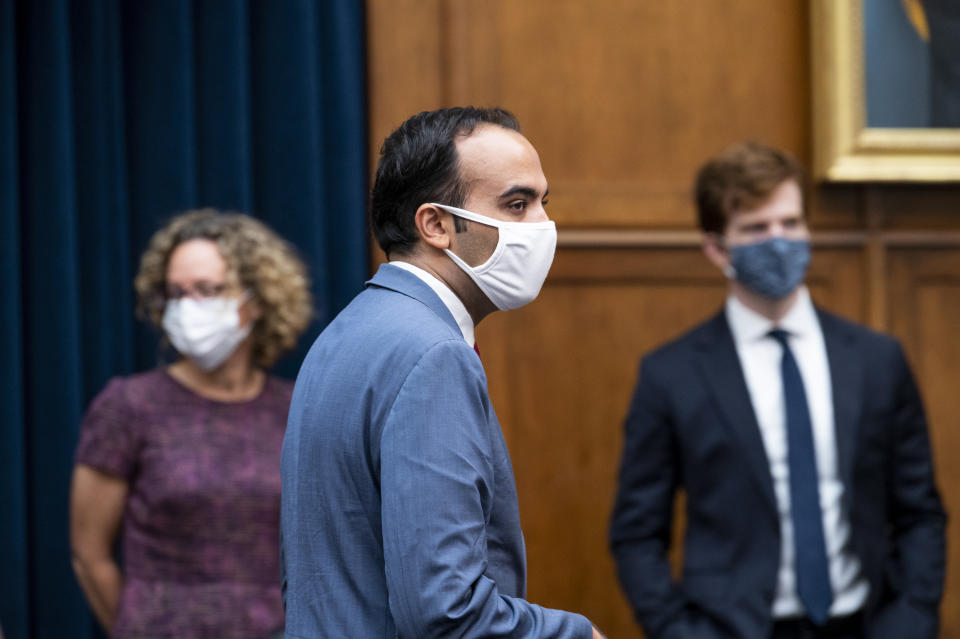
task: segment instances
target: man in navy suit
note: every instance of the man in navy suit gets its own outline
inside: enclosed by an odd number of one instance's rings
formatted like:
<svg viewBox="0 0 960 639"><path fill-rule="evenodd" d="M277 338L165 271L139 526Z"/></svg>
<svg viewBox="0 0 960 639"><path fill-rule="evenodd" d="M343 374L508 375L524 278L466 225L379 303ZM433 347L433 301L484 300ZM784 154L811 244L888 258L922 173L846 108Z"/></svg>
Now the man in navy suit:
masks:
<svg viewBox="0 0 960 639"><path fill-rule="evenodd" d="M622 587L648 639L936 638L945 561L945 517L935 484L927 427L919 394L898 342L814 307L803 282L810 255L810 237L805 220L801 170L792 158L773 148L749 142L732 147L705 164L696 178L696 201L706 257L728 277L729 293L724 310L688 333L644 357L628 415L618 491L611 527L611 543ZM667 559L675 496L681 488L687 497L682 577L673 579Z"/></svg>
<svg viewBox="0 0 960 639"><path fill-rule="evenodd" d="M474 325L491 312L519 307L536 298L552 262L557 232L545 212L547 185L535 148L520 134L514 116L500 109L454 108L422 113L407 120L384 142L372 194L371 219L374 234L389 260L323 332L308 353L296 381L282 453L282 547L287 638L346 637L378 638L483 637L587 639L600 637L586 617L525 602L526 565L513 472L503 435L488 396L486 379L474 341Z"/></svg>

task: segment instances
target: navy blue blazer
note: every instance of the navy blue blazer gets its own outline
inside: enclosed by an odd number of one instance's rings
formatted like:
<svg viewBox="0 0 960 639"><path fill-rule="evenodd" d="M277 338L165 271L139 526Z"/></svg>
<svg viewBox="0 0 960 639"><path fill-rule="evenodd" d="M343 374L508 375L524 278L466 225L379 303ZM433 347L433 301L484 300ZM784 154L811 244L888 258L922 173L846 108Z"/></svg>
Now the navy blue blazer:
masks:
<svg viewBox="0 0 960 639"><path fill-rule="evenodd" d="M504 438L488 396L486 379L479 357L465 341L453 317L433 290L416 276L397 267L384 264L357 297L325 328L308 353L296 381L282 452L281 540L287 639L312 639L321 637L406 638L453 637L590 638L593 626L581 615L543 608L525 601L525 552L512 467Z"/></svg>
<svg viewBox="0 0 960 639"><path fill-rule="evenodd" d="M643 359L625 426L625 441L610 536L621 584L641 626L650 639L767 638L771 628L771 612L780 558L779 521L769 464L725 313L721 313ZM945 565L945 516L935 484L927 428L921 400L898 341L818 310L831 372L838 460L854 550L871 588L865 612L870 637L935 639ZM674 497L681 488L687 496L682 578L673 580L666 556L671 537Z"/></svg>

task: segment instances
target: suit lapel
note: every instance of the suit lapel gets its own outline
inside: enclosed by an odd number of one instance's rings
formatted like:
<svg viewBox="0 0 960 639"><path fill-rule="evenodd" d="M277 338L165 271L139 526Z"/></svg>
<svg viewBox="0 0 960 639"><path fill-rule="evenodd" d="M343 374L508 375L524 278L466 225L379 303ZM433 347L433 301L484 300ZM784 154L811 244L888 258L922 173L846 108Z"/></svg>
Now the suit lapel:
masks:
<svg viewBox="0 0 960 639"><path fill-rule="evenodd" d="M862 395L861 367L856 350L853 346L854 334L835 318L817 309L817 313L824 338L831 378L831 388L833 402L838 471L844 486L849 488L852 484L852 471L854 452L860 415L860 402Z"/></svg>
<svg viewBox="0 0 960 639"><path fill-rule="evenodd" d="M775 512L776 503L769 463L733 339L723 310L703 327L697 341L700 368L717 404L720 408L724 422L739 443L752 474L758 482L762 492Z"/></svg>

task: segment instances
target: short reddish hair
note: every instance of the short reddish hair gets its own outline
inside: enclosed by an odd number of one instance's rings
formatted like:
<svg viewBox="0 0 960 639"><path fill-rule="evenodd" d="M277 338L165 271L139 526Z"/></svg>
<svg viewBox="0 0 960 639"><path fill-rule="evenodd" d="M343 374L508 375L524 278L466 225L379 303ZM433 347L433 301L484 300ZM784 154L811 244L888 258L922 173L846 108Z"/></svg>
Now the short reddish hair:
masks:
<svg viewBox="0 0 960 639"><path fill-rule="evenodd" d="M803 191L805 176L803 169L793 157L786 153L761 143L751 141L733 145L705 163L698 172L695 184L695 196L699 225L705 233L723 233L731 217L735 212L754 209L766 201L777 188L787 180L795 180Z"/></svg>

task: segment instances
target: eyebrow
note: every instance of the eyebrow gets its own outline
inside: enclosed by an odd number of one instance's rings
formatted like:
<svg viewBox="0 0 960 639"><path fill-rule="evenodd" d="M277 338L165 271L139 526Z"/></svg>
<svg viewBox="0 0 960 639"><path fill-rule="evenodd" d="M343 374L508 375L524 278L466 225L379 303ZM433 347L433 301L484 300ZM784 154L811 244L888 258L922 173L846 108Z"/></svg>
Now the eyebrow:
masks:
<svg viewBox="0 0 960 639"><path fill-rule="evenodd" d="M498 196L498 199L502 200L518 194L523 195L531 199L537 199L538 191L530 187L517 185L510 188ZM549 188L544 193L542 197L545 198L549 195Z"/></svg>

